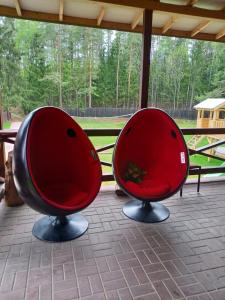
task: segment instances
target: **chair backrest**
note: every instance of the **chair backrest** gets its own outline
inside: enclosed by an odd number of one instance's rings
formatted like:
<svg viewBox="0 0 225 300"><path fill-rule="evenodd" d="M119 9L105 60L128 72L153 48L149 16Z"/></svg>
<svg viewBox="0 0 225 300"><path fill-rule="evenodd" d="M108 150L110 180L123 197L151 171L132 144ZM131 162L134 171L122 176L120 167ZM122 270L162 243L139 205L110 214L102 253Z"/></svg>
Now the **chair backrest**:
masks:
<svg viewBox="0 0 225 300"><path fill-rule="evenodd" d="M188 152L184 138L180 130L172 118L162 110L150 108L140 110L132 116L120 133L114 149L113 160L113 170L115 178L121 188L130 195L141 200L161 200L170 196L177 192L181 187L185 181L187 176L189 163ZM131 180L126 178L130 163L135 166L143 173L140 182L128 182ZM161 187L156 191L156 186Z"/></svg>
<svg viewBox="0 0 225 300"><path fill-rule="evenodd" d="M60 109L53 107L44 107L36 110L29 114L25 119L19 130L16 141L14 150L15 154L15 177L18 189L26 202L37 210L47 214L50 206L52 212L55 208L55 214L61 210L71 213L82 209L91 203L95 198L100 188L101 182L101 165L97 154L92 144L85 133L77 123L66 113ZM32 195L39 199L38 201L29 199ZM23 181L26 177L26 183Z"/></svg>

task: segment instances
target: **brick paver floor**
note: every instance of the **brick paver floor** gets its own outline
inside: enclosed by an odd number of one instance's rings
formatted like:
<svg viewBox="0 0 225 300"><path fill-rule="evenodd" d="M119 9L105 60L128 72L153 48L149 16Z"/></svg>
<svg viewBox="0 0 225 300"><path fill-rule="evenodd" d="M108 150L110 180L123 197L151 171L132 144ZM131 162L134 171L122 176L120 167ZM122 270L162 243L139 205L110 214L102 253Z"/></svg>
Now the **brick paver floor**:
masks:
<svg viewBox="0 0 225 300"><path fill-rule="evenodd" d="M65 300L73 299L92 300L114 299L159 300L181 299L196 300L225 300L225 182L218 183L202 184L200 194L196 194L196 186L188 186L184 188L182 199L178 194L163 203L170 208L171 216L167 221L159 224L143 224L130 220L121 213L122 204L128 199L116 197L112 190L102 191L94 202L83 213L88 219L90 223L88 232L81 237L71 242L53 244L40 241L32 237L31 231L34 222L41 216L26 206L9 208L1 204L0 213L0 300L10 299L15 300L25 299L40 300L44 299Z"/></svg>

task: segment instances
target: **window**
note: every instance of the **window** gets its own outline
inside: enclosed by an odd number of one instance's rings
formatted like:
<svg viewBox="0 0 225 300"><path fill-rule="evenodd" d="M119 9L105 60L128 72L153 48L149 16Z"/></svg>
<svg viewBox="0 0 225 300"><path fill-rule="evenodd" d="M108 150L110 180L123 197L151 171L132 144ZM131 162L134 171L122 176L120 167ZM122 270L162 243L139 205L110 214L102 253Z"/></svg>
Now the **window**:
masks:
<svg viewBox="0 0 225 300"><path fill-rule="evenodd" d="M209 118L210 112L211 111L204 111L203 119L204 118Z"/></svg>
<svg viewBox="0 0 225 300"><path fill-rule="evenodd" d="M225 119L225 111L220 111L219 114L219 119Z"/></svg>

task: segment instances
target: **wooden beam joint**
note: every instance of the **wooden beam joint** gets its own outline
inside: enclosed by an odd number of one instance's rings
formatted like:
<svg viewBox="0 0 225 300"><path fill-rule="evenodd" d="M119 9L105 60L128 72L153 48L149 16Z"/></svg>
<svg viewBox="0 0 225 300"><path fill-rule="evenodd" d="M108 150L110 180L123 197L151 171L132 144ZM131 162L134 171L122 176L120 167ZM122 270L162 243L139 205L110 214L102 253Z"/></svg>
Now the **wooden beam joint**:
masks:
<svg viewBox="0 0 225 300"><path fill-rule="evenodd" d="M223 29L218 33L216 35L215 40L217 40L225 36L225 28Z"/></svg>
<svg viewBox="0 0 225 300"><path fill-rule="evenodd" d="M18 16L21 17L22 16L22 12L19 0L14 0L16 11Z"/></svg>
<svg viewBox="0 0 225 300"><path fill-rule="evenodd" d="M171 28L178 18L174 16L172 16L165 24L162 29L162 34L164 34Z"/></svg>
<svg viewBox="0 0 225 300"><path fill-rule="evenodd" d="M204 20L196 26L191 33L191 37L193 37L203 30L203 29L207 27L211 21L209 20Z"/></svg>
<svg viewBox="0 0 225 300"><path fill-rule="evenodd" d="M135 17L133 21L132 20L131 29L134 30L140 21L143 16L143 10L141 10Z"/></svg>
<svg viewBox="0 0 225 300"><path fill-rule="evenodd" d="M62 22L63 21L64 7L64 0L58 0L60 1L59 4L59 21Z"/></svg>
<svg viewBox="0 0 225 300"><path fill-rule="evenodd" d="M189 6L193 6L199 1L197 0L188 0L187 4L185 5Z"/></svg>
<svg viewBox="0 0 225 300"><path fill-rule="evenodd" d="M97 26L100 26L104 17L105 13L105 9L106 8L102 7L98 16L97 21Z"/></svg>

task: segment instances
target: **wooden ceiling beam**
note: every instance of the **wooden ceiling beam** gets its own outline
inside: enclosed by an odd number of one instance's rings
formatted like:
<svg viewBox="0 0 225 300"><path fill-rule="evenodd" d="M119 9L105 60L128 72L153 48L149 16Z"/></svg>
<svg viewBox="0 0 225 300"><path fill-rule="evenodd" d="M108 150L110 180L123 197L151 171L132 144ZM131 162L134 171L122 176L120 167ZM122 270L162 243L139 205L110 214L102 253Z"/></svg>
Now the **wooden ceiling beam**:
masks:
<svg viewBox="0 0 225 300"><path fill-rule="evenodd" d="M169 29L165 34L162 34L165 36L169 36L174 37L191 39L207 41L215 41L215 39L216 35L207 33L199 32L196 36L192 37L191 38L191 33L190 31L178 30ZM161 28L153 28L153 32L152 33L156 35L162 35ZM218 42L225 43L225 36L224 36L217 40L216 41Z"/></svg>
<svg viewBox="0 0 225 300"><path fill-rule="evenodd" d="M14 0L14 4L15 4L16 11L19 17L20 17L22 16L22 12L19 0Z"/></svg>
<svg viewBox="0 0 225 300"><path fill-rule="evenodd" d="M187 4L185 5L189 6L193 6L200 0L188 0Z"/></svg>
<svg viewBox="0 0 225 300"><path fill-rule="evenodd" d="M207 27L211 21L209 20L203 20L202 22L195 27L191 33L191 37L193 37L203 30L203 29Z"/></svg>
<svg viewBox="0 0 225 300"><path fill-rule="evenodd" d="M137 25L132 31L131 24L120 23L116 22L111 22L102 20L101 25L97 27L96 19L92 19L73 17L64 15L62 23L59 20L59 15L55 14L36 12L24 10L22 16L18 16L14 8L10 7L0 6L0 15L3 16L16 18L20 19L41 21L46 22L57 23L61 23L69 25L73 25L89 27L100 28L121 31L143 33L143 26ZM195 37L191 37L191 31L177 30L170 29L163 34L165 36L169 36L183 38L193 38L198 40L215 41L225 43L225 36L220 37L216 40L216 34L211 34L199 32ZM152 34L158 35L162 35L162 28L157 28L153 27Z"/></svg>
<svg viewBox="0 0 225 300"><path fill-rule="evenodd" d="M173 16L165 23L165 24L162 28L162 34L166 33L173 25L176 21L178 18L179 17Z"/></svg>
<svg viewBox="0 0 225 300"><path fill-rule="evenodd" d="M143 10L141 10L135 17L133 21L132 20L131 29L134 30L135 28L138 24L143 16Z"/></svg>
<svg viewBox="0 0 225 300"><path fill-rule="evenodd" d="M223 29L216 35L215 40L217 40L225 36L225 28Z"/></svg>
<svg viewBox="0 0 225 300"><path fill-rule="evenodd" d="M105 8L103 7L101 7L101 9L97 19L97 26L100 26L102 21L105 14Z"/></svg>
<svg viewBox="0 0 225 300"><path fill-rule="evenodd" d="M132 0L92 0L90 1L96 2L107 3L125 6L127 6L145 9L154 10L165 12L185 15L190 16L200 17L209 19L224 20L225 20L225 16L224 11L218 10L210 10L197 7L190 6L184 5L178 5L169 3L161 2L150 0L138 0L140 1Z"/></svg>
<svg viewBox="0 0 225 300"><path fill-rule="evenodd" d="M63 21L64 7L64 0L59 0L59 21L62 22Z"/></svg>

